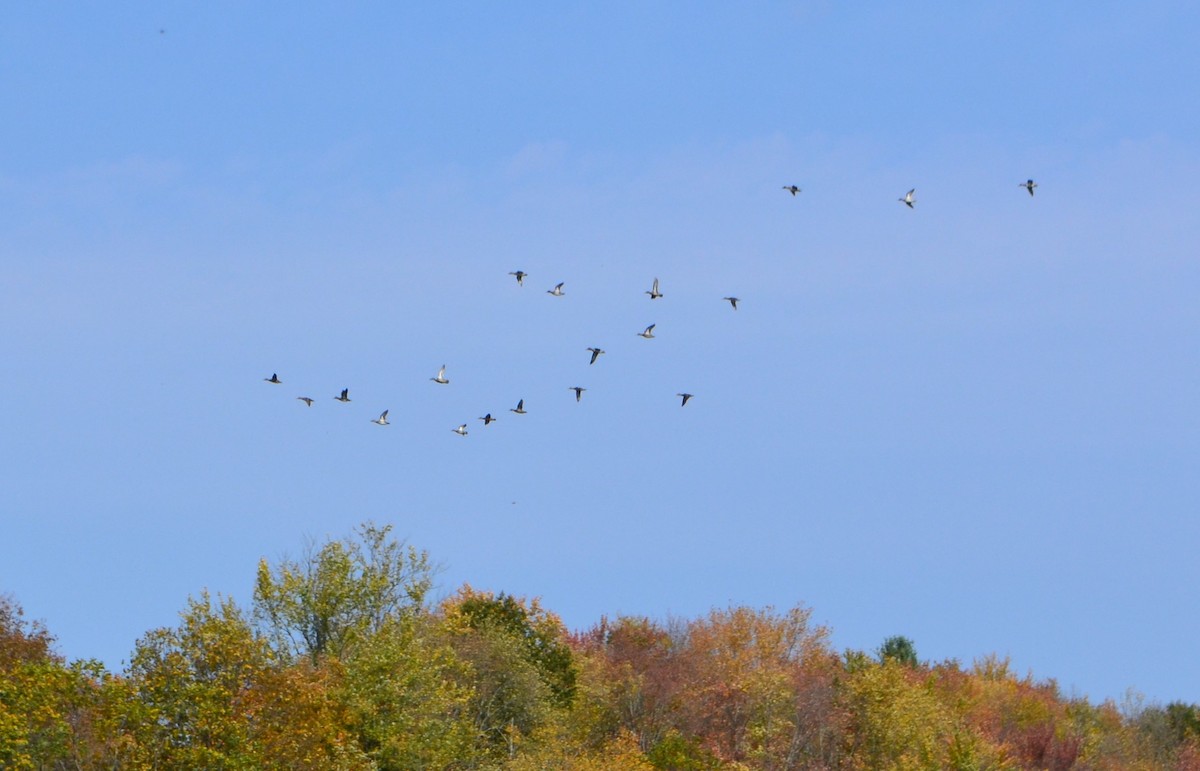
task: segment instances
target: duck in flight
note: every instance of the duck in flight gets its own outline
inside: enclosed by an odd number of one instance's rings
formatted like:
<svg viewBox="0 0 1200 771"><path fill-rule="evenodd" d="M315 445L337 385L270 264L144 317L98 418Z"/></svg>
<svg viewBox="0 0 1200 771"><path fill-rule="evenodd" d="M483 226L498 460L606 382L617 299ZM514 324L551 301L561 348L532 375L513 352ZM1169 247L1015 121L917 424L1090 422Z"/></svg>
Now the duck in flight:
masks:
<svg viewBox="0 0 1200 771"><path fill-rule="evenodd" d="M297 397L297 399L305 403L306 406L311 407L314 400L312 398L304 396Z"/></svg>
<svg viewBox="0 0 1200 771"><path fill-rule="evenodd" d="M509 272L509 275L512 275L516 277L516 280L519 286L523 286L523 280L528 274L521 270L516 270L518 271Z"/></svg>
<svg viewBox="0 0 1200 771"><path fill-rule="evenodd" d="M275 384L279 384L283 382L278 378L277 373L273 373L270 378L264 378L264 381Z"/></svg>
<svg viewBox="0 0 1200 771"><path fill-rule="evenodd" d="M389 422L387 421L387 417L389 410L384 410L377 419L370 421L379 425L384 426L389 425Z"/></svg>
<svg viewBox="0 0 1200 771"><path fill-rule="evenodd" d="M734 310L737 311L737 304L740 300L736 297L729 296L721 299L729 302Z"/></svg>
<svg viewBox="0 0 1200 771"><path fill-rule="evenodd" d="M520 415L526 414L526 410L524 408L524 402L522 398L517 404L516 408L510 408L510 411Z"/></svg>
<svg viewBox="0 0 1200 771"><path fill-rule="evenodd" d="M343 389L339 396L334 397L335 399L343 402L347 402L351 401L348 395L348 389Z"/></svg>
<svg viewBox="0 0 1200 771"><path fill-rule="evenodd" d="M652 300L660 298L664 296L659 290L659 280L656 276L653 281L651 290L644 292L649 295Z"/></svg>
<svg viewBox="0 0 1200 771"><path fill-rule="evenodd" d="M1034 195L1034 188L1038 187L1037 183L1033 179L1029 179L1025 182L1019 184L1020 187L1024 187L1032 198Z"/></svg>
<svg viewBox="0 0 1200 771"><path fill-rule="evenodd" d="M642 337L648 339L652 339L655 337L652 332L656 325L657 324L652 324L647 327L641 332L636 334Z"/></svg>
<svg viewBox="0 0 1200 771"><path fill-rule="evenodd" d="M588 389L581 387L570 387L569 390L575 391L576 400L577 402L581 401L581 394Z"/></svg>
<svg viewBox="0 0 1200 771"><path fill-rule="evenodd" d="M605 353L605 351L599 348L590 347L586 349L591 352L591 357L588 365L594 364L600 355Z"/></svg>
<svg viewBox="0 0 1200 771"><path fill-rule="evenodd" d="M909 190L904 197L897 200L904 203L910 208L914 208L915 198L915 188Z"/></svg>
<svg viewBox="0 0 1200 771"><path fill-rule="evenodd" d="M693 395L689 393L676 393L677 396L681 397L681 406L685 406L689 399L693 397Z"/></svg>
<svg viewBox="0 0 1200 771"><path fill-rule="evenodd" d="M447 384L450 382L445 376L446 365L442 365L436 377L429 378L436 383L441 384Z"/></svg>
<svg viewBox="0 0 1200 771"><path fill-rule="evenodd" d="M480 420L484 422L485 426L490 425L491 422L495 422L497 419L490 414L492 413L486 413L485 416L478 418Z"/></svg>
<svg viewBox="0 0 1200 771"><path fill-rule="evenodd" d="M560 282L552 289L546 291L553 296L559 297L565 294L562 288L565 282Z"/></svg>
<svg viewBox="0 0 1200 771"><path fill-rule="evenodd" d="M453 429L453 431L461 436L468 436L467 424L461 424L461 425Z"/></svg>
<svg viewBox="0 0 1200 771"><path fill-rule="evenodd" d="M792 194L793 198L797 193L801 192L801 188L793 184L793 185L784 186L781 188L788 191Z"/></svg>

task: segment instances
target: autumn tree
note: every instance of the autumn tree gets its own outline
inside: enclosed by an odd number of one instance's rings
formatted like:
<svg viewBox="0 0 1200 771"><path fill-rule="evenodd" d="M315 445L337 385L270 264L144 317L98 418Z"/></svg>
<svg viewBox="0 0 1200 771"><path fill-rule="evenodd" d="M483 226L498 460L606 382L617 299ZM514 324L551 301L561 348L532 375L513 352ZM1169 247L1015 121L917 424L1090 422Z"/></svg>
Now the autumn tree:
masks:
<svg viewBox="0 0 1200 771"><path fill-rule="evenodd" d="M950 756L954 733L953 716L942 704L927 677L892 659L886 659L881 663L870 663L852 670L844 685L844 698L851 715L850 766L855 769L893 769L897 771L940 771L951 767Z"/></svg>
<svg viewBox="0 0 1200 771"><path fill-rule="evenodd" d="M464 587L433 609L425 605L432 574L427 555L391 537L389 528L367 523L349 539L312 546L302 559L259 564L252 618L228 598L190 598L177 626L150 631L137 642L128 671L116 676L94 662L67 662L53 650L53 639L41 624L26 622L15 602L0 595L0 769L330 769L334 771L399 771L407 769L613 771L819 771L993 771L1094 769L1098 771L1200 771L1200 707L1185 703L1121 706L1062 696L1054 681L1016 676L1007 659L989 656L964 669L955 661L919 663L911 639L890 637L874 652L833 653L826 632L802 605L785 612L732 606L695 619L606 618L590 631L573 635L537 601Z"/></svg>
<svg viewBox="0 0 1200 771"><path fill-rule="evenodd" d="M434 575L427 554L391 537L391 527L364 523L349 540L331 540L310 549L300 561L287 559L274 567L260 561L255 592L255 617L281 660L292 662L291 671L304 671L327 682L343 726L361 753L379 769L444 768L473 757L476 733L467 708L472 692L467 666L460 662L438 620L425 612L424 603Z"/></svg>
<svg viewBox="0 0 1200 771"><path fill-rule="evenodd" d="M312 667L306 658L292 663L279 658L231 598L212 599L206 592L190 600L177 627L153 630L137 642L126 679L118 684L126 694L122 721L133 742L120 763L124 768L215 768L292 769L323 768L335 771L364 771L375 768L352 729L352 713L338 696L346 677L336 662L321 668Z"/></svg>
<svg viewBox="0 0 1200 771"><path fill-rule="evenodd" d="M1089 759L1097 757L1118 757L1130 763L1139 758L1152 759L1155 768L1174 768L1187 767L1194 750L1200 749L1200 708L1180 702L1173 702L1165 706L1157 704L1143 704L1139 693L1132 698L1129 693L1120 711L1110 703L1101 706L1097 711L1109 712L1107 724L1090 731L1082 754Z"/></svg>
<svg viewBox="0 0 1200 771"><path fill-rule="evenodd" d="M329 769L337 771L375 771L378 767L363 748L357 731L355 711L343 696L348 677L337 661L325 661L319 667L302 658L293 662L276 662L258 672L250 687L239 695L237 702L248 724L255 754L262 768L297 769Z"/></svg>
<svg viewBox="0 0 1200 771"><path fill-rule="evenodd" d="M677 766L683 755L698 747L695 742L684 738L678 731L680 698L688 676L682 654L682 635L673 636L664 625L648 618L623 616L612 621L605 619L575 641L579 666L579 698L574 708L578 723L592 744L598 746L624 731L636 737L642 750L650 752L669 739L671 747L660 752L672 755Z"/></svg>
<svg viewBox="0 0 1200 771"><path fill-rule="evenodd" d="M422 768L439 769L468 764L476 755L476 733L471 710L472 689L467 665L461 661L431 618L410 616L391 619L357 645L354 654L345 661L345 681L339 692L348 710L359 744L379 769L400 771Z"/></svg>
<svg viewBox="0 0 1200 771"><path fill-rule="evenodd" d="M552 730L543 735L536 736L531 748L507 760L501 767L505 771L544 771L549 768L558 771L652 771L663 767L652 763L641 750L635 737L623 731L599 747L589 747L578 744L577 739L568 732ZM678 771L687 771L686 767L672 766Z"/></svg>
<svg viewBox="0 0 1200 771"><path fill-rule="evenodd" d="M63 748L67 728L58 703L61 689L61 663L51 652L52 638L40 624L29 624L23 618L23 610L10 598L0 595L0 766L16 768L36 768L40 759Z"/></svg>
<svg viewBox="0 0 1200 771"><path fill-rule="evenodd" d="M84 767L113 761L114 756L115 732L105 718L103 691L109 675L97 661L80 661L69 664L53 650L54 639L41 623L24 621L22 608L9 597L0 595L0 768L16 769Z"/></svg>
<svg viewBox="0 0 1200 771"><path fill-rule="evenodd" d="M741 607L711 611L707 617L687 624L686 634L687 686L682 695L681 709L686 716L683 733L702 736L717 756L726 761L744 762L761 769L790 769L817 750L810 742L816 737L809 726L801 723L797 699L797 674L807 666L828 662L827 629L811 624L811 610L798 605L784 613Z"/></svg>
<svg viewBox="0 0 1200 771"><path fill-rule="evenodd" d="M273 660L269 649L231 598L220 599L215 603L207 592L190 600L178 627L153 630L138 641L129 668L130 702L128 706L128 724L136 742L136 760L145 766L174 768L206 768L251 767L259 760L253 746L251 724L245 717L243 701Z"/></svg>
<svg viewBox="0 0 1200 771"><path fill-rule="evenodd" d="M991 742L1004 748L1006 755L1022 766L1061 771L1074 767L1083 749L1083 739L1072 711L1074 705L1062 698L1054 681L1036 682L1031 676L1019 677L1013 672L1007 658L987 656L976 661L972 670L978 690L977 705L972 719Z"/></svg>

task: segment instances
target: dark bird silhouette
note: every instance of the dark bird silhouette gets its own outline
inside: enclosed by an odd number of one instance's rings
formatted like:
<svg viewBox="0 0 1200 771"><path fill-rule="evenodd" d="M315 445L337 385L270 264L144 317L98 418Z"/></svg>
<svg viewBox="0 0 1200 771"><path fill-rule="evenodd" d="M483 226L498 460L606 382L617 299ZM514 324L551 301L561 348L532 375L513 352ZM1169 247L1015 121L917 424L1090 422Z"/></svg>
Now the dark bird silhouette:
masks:
<svg viewBox="0 0 1200 771"><path fill-rule="evenodd" d="M654 337L652 332L656 325L657 324L652 324L647 327L641 332L636 334L642 337L648 339L653 339Z"/></svg>
<svg viewBox="0 0 1200 771"><path fill-rule="evenodd" d="M681 397L681 406L685 406L689 399L693 397L693 395L689 393L676 393L677 396Z"/></svg>
<svg viewBox="0 0 1200 771"><path fill-rule="evenodd" d="M740 301L739 298L730 296L731 297L725 297L721 299L730 302L732 307L736 312L737 308L737 303Z"/></svg>
<svg viewBox="0 0 1200 771"><path fill-rule="evenodd" d="M795 185L782 186L784 187L782 189L789 191L794 197L797 193L801 192L801 188Z"/></svg>
<svg viewBox="0 0 1200 771"><path fill-rule="evenodd" d="M1029 179L1025 182L1018 185L1024 187L1032 198L1034 195L1034 188L1038 187L1037 183L1032 180L1033 179Z"/></svg>
<svg viewBox="0 0 1200 771"><path fill-rule="evenodd" d="M575 391L575 396L577 402L581 401L581 394L588 389L581 387L570 387L569 390Z"/></svg>
<svg viewBox="0 0 1200 771"><path fill-rule="evenodd" d="M351 401L348 395L348 389L343 389L340 395L333 398L343 402L347 402Z"/></svg>
<svg viewBox="0 0 1200 771"><path fill-rule="evenodd" d="M296 398L305 403L306 406L311 407L314 400L311 397L300 396Z"/></svg>
<svg viewBox="0 0 1200 771"><path fill-rule="evenodd" d="M492 413L488 413L478 419L484 422L485 426L490 425L491 422L495 422L497 419L490 414Z"/></svg>
<svg viewBox="0 0 1200 771"><path fill-rule="evenodd" d="M283 383L278 377L276 373L273 373L270 378L264 378L265 381L270 383L277 384Z"/></svg>
<svg viewBox="0 0 1200 771"><path fill-rule="evenodd" d="M524 402L522 398L517 404L516 408L510 408L510 411L520 415L526 414L526 410L524 408Z"/></svg>
<svg viewBox="0 0 1200 771"><path fill-rule="evenodd" d="M518 285L523 286L523 280L528 274L521 270L516 270L518 271L509 272L509 275L515 276L517 281Z"/></svg>
<svg viewBox="0 0 1200 771"><path fill-rule="evenodd" d="M586 349L591 352L591 357L588 365L594 364L600 355L605 353L605 351L599 348L590 347Z"/></svg>

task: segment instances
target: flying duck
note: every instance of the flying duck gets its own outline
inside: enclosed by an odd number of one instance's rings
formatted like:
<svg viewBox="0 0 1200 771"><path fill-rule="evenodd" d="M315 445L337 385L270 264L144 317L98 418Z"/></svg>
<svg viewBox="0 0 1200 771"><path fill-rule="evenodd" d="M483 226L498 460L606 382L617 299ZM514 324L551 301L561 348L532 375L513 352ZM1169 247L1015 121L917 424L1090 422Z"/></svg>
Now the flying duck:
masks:
<svg viewBox="0 0 1200 771"><path fill-rule="evenodd" d="M915 188L909 190L904 197L897 199L897 200L906 204L910 209L914 208L915 196Z"/></svg>
<svg viewBox="0 0 1200 771"><path fill-rule="evenodd" d="M559 297L564 295L562 288L565 282L560 282L552 289L546 292L554 296Z"/></svg>
<svg viewBox="0 0 1200 771"><path fill-rule="evenodd" d="M652 300L660 298L665 295L659 292L659 280L656 276L653 281L652 288L644 293L648 294Z"/></svg>
<svg viewBox="0 0 1200 771"><path fill-rule="evenodd" d="M655 328L656 324L651 324L638 334L640 336L647 339L653 339L654 337L652 330Z"/></svg>
<svg viewBox="0 0 1200 771"><path fill-rule="evenodd" d="M446 365L442 365L439 371L437 376L430 379L439 384L447 384L450 382L445 376Z"/></svg>

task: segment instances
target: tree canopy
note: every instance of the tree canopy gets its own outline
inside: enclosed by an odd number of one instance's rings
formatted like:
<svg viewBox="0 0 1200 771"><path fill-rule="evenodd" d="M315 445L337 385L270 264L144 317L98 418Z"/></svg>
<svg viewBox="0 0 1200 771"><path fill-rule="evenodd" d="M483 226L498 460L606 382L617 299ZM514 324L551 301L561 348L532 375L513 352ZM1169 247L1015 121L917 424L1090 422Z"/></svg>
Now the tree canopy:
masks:
<svg viewBox="0 0 1200 771"><path fill-rule="evenodd" d="M1016 675L1006 659L985 655L966 668L955 661L921 662L909 637L891 636L874 652L835 651L809 608L717 608L695 619L601 618L592 628L572 632L538 600L463 586L438 603L428 603L434 572L427 554L393 537L390 527L365 523L349 537L312 545L301 558L259 563L251 607L204 591L188 599L176 625L148 631L137 641L125 671L111 673L94 661L68 662L56 653L51 632L26 618L16 600L0 594L0 767L7 769L478 769L598 771L870 770L1161 769L1200 771L1200 706L1189 704L1116 706L1063 695L1054 683Z"/></svg>

